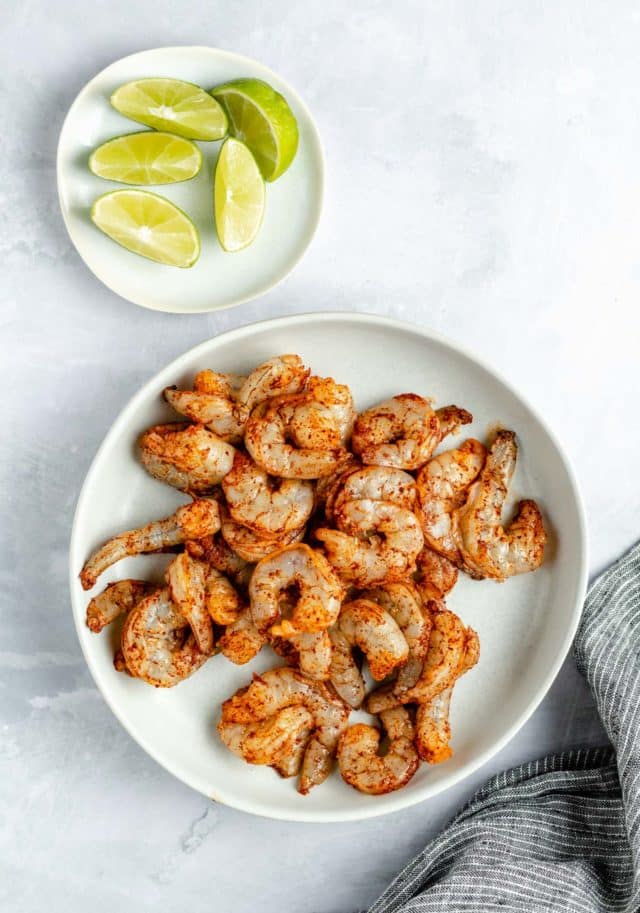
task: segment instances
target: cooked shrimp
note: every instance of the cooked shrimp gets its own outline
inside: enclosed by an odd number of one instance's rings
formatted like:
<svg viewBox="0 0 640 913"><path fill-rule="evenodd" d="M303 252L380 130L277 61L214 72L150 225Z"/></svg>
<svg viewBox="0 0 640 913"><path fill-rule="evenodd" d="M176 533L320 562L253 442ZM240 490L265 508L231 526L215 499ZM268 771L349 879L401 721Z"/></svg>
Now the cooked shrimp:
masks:
<svg viewBox="0 0 640 913"><path fill-rule="evenodd" d="M322 554L303 544L294 544L286 547L258 562L251 579L249 589L253 617L259 631L266 632L275 625L281 617L283 600L293 588L296 592L290 619L284 619L272 633L277 636L289 637L301 632L317 632L329 627L337 619L343 594L343 587Z"/></svg>
<svg viewBox="0 0 640 913"><path fill-rule="evenodd" d="M417 571L414 582L423 602L442 599L455 586L458 576L458 570L455 564L443 555L426 546L416 558Z"/></svg>
<svg viewBox="0 0 640 913"><path fill-rule="evenodd" d="M142 598L158 588L144 580L126 579L109 584L102 593L93 598L87 606L86 615L86 624L94 633L98 633L117 618L131 610Z"/></svg>
<svg viewBox="0 0 640 913"><path fill-rule="evenodd" d="M457 530L453 520L453 511L463 504L470 486L479 475L485 462L486 450L480 442L474 439L468 439L458 448L444 452L430 460L419 472L416 480L418 495L423 521L423 530L427 544L433 549L456 564L461 564L461 557Z"/></svg>
<svg viewBox="0 0 640 913"><path fill-rule="evenodd" d="M202 653L209 655L213 652L214 642L212 620L207 610L205 595L206 567L204 563L184 552L175 557L166 568L165 577L171 600L177 609L188 621L199 649Z"/></svg>
<svg viewBox="0 0 640 913"><path fill-rule="evenodd" d="M285 633L283 640L290 643L292 648L292 653L301 672L314 680L323 681L330 677L332 658L332 643L327 630L315 632L303 632L291 634Z"/></svg>
<svg viewBox="0 0 640 913"><path fill-rule="evenodd" d="M342 507L337 519L340 530L321 528L315 531L316 538L322 542L330 562L342 578L358 586L366 586L402 579L415 570L415 560L423 545L423 537L419 521L411 511L388 502L364 499L349 501Z"/></svg>
<svg viewBox="0 0 640 913"><path fill-rule="evenodd" d="M329 677L332 685L341 698L350 706L354 708L360 708L365 696L365 683L359 667L354 658L352 645L347 638L335 624L329 631L332 646L330 670Z"/></svg>
<svg viewBox="0 0 640 913"><path fill-rule="evenodd" d="M394 619L402 633L408 648L408 659L399 671L395 686L396 693L400 693L414 685L419 677L428 650L432 625L430 613L422 611L421 598L414 585L406 582L390 583L378 588L366 590L361 594L365 599L372 600L379 605Z"/></svg>
<svg viewBox="0 0 640 913"><path fill-rule="evenodd" d="M201 667L208 657L199 648L187 621L170 599L168 588L163 588L142 599L128 614L122 632L121 647L127 669L132 675L158 687L172 687L188 677Z"/></svg>
<svg viewBox="0 0 640 913"><path fill-rule="evenodd" d="M252 458L269 473L282 478L315 479L328 475L336 470L348 454L341 442L349 433L350 416L353 408L349 389L322 378L323 384L331 385L331 391L317 384L304 393L278 397L261 404L253 412L246 426L245 444Z"/></svg>
<svg viewBox="0 0 640 913"><path fill-rule="evenodd" d="M371 693L367 699L367 710L372 713L377 713L401 703L427 703L446 688L451 686L468 667L468 657L478 653L478 641L476 632L465 627L457 615L445 609L443 603L438 604L434 602L429 604L433 618L433 625L428 650L420 676L412 687L396 693L395 683L384 686Z"/></svg>
<svg viewBox="0 0 640 913"><path fill-rule="evenodd" d="M283 777L295 776L299 771L303 759L304 751L313 731L313 715L302 706L289 706L284 708L268 719L249 724L231 723L222 718L218 724L217 729L222 741L232 752L251 764L268 765L276 769Z"/></svg>
<svg viewBox="0 0 640 913"><path fill-rule="evenodd" d="M296 670L286 667L278 667L259 675L255 675L251 684L223 703L222 720L226 723L252 723L271 717L285 707L302 706L312 715L314 730L305 752L299 791L304 794L328 776L338 740L347 723L349 711L345 704L331 693L323 683L312 681Z"/></svg>
<svg viewBox="0 0 640 913"><path fill-rule="evenodd" d="M387 752L383 755L378 754L381 734L376 727L358 723L348 728L340 738L337 756L341 775L348 784L361 792L371 795L381 795L401 788L409 782L418 768L419 760L413 741L413 729L405 708L396 708L381 714L381 721L388 733L390 741Z"/></svg>
<svg viewBox="0 0 640 913"><path fill-rule="evenodd" d="M164 389L163 394L166 401L180 414L199 424L204 425L224 441L231 443L239 443L242 439L245 425L249 415L249 410L228 397L219 393L201 392L194 390L180 390L174 386Z"/></svg>
<svg viewBox="0 0 640 913"><path fill-rule="evenodd" d="M315 484L315 509L323 508L330 515L333 501L340 489L343 481L347 478L350 473L362 468L362 464L350 453L347 453L342 461L332 473L317 480Z"/></svg>
<svg viewBox="0 0 640 913"><path fill-rule="evenodd" d="M234 552L219 534L204 537L198 540L192 540L185 542L185 548L192 556L203 559L214 569L228 576L235 584L243 589L247 587L253 570L254 564L247 561Z"/></svg>
<svg viewBox="0 0 640 913"><path fill-rule="evenodd" d="M151 427L141 437L139 443L142 464L153 477L174 487L192 493L207 493L221 481L232 466L235 448L201 425L186 425L182 423L170 423Z"/></svg>
<svg viewBox="0 0 640 913"><path fill-rule="evenodd" d="M435 413L432 407L432 401L411 393L396 396L359 414L354 424L352 445L354 452L360 456L364 463L408 469L417 469L428 460L445 435L457 431L459 427L472 421L470 413L455 406L447 406Z"/></svg>
<svg viewBox="0 0 640 913"><path fill-rule="evenodd" d="M223 509L221 523L221 532L224 539L231 549L244 560L251 563L255 563L278 551L287 545L302 539L305 531L304 525L301 529L291 531L278 536L261 534L235 521Z"/></svg>
<svg viewBox="0 0 640 913"><path fill-rule="evenodd" d="M272 358L252 371L240 389L238 395L238 401L250 411L263 401L279 395L293 394L302 391L309 376L310 372L297 355L283 355Z"/></svg>
<svg viewBox="0 0 640 913"><path fill-rule="evenodd" d="M327 500L325 512L330 521L337 516L348 501L366 499L389 502L413 511L416 501L416 490L415 481L412 476L402 470L383 466L367 466L345 474L338 489L332 498Z"/></svg>
<svg viewBox="0 0 640 913"><path fill-rule="evenodd" d="M219 625L229 625L236 621L243 607L240 597L235 587L227 577L211 565L207 565L205 577L205 606L212 621Z"/></svg>
<svg viewBox="0 0 640 913"><path fill-rule="evenodd" d="M233 373L221 373L215 372L209 369L200 370L195 376L194 381L194 391L198 393L206 393L219 396L231 401L236 402L243 385L247 380L246 376Z"/></svg>
<svg viewBox="0 0 640 913"><path fill-rule="evenodd" d="M207 499L199 499L181 507L172 515L166 519L154 521L139 529L121 533L110 540L92 554L86 563L80 575L81 584L85 590L91 589L101 574L112 565L123 558L140 554L160 551L166 548L181 544L187 539L197 539L214 533L221 527L218 504Z"/></svg>
<svg viewBox="0 0 640 913"><path fill-rule="evenodd" d="M441 692L429 702L417 705L415 728L415 744L419 757L423 760L433 764L444 762L452 756L452 750L449 744L451 737L451 730L449 722L449 710L453 688L449 687Z"/></svg>
<svg viewBox="0 0 640 913"><path fill-rule="evenodd" d="M230 661L238 665L242 665L253 659L258 653L266 642L266 637L257 630L252 617L250 607L246 605L238 614L237 619L227 626L217 645L224 656Z"/></svg>
<svg viewBox="0 0 640 913"><path fill-rule="evenodd" d="M511 431L501 431L497 435L489 451L484 468L470 490L465 504L455 511L454 517L459 533L461 550L465 568L474 576L502 581L511 576L537 569L543 563L546 535L540 510L534 500L523 500L519 502L516 515L506 529L501 524L501 515L517 459L517 446L515 434Z"/></svg>
<svg viewBox="0 0 640 913"><path fill-rule="evenodd" d="M310 482L297 479L278 480L271 477L251 459L244 454L236 453L233 466L222 482L222 486L232 520L265 535L282 535L299 529L305 525L312 512L314 500L313 486Z"/></svg>

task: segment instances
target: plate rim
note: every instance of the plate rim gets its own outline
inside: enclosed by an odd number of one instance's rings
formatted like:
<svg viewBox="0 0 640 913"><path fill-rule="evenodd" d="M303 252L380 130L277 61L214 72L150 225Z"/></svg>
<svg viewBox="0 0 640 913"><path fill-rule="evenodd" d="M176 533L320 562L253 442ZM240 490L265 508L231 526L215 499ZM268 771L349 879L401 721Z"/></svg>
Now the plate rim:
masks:
<svg viewBox="0 0 640 913"><path fill-rule="evenodd" d="M65 115L58 137L56 149L56 185L58 202L65 228L75 251L90 272L107 288L123 300L146 309L163 313L182 314L207 314L226 310L257 299L267 294L289 277L305 256L316 234L321 221L325 205L326 171L326 158L318 126L307 104L290 82L270 67L251 57L221 48L204 45L185 44L154 47L128 54L109 63L88 80L76 94ZM261 285L258 290L236 297L222 304L198 308L188 305L179 309L157 303L146 296L129 297L122 294L104 274L89 263L79 248L63 201L62 186L64 182L62 161L63 151L63 140L75 108L98 80L109 70L134 58L157 52L173 52L178 51L209 52L242 64L256 64L276 80L295 101L306 117L314 145L318 154L319 170L316 199L316 214L306 242L283 271L270 281Z"/></svg>
<svg viewBox="0 0 640 913"><path fill-rule="evenodd" d="M569 652L582 614L588 579L588 532L585 508L576 473L560 440L534 406L500 372L466 347L439 333L403 320L366 312L330 311L314 311L251 322L211 337L187 350L162 367L129 398L106 433L94 455L86 474L76 503L69 542L69 581L71 608L76 632L82 652L96 687L118 721L133 740L162 767L183 783L210 799L223 805L264 818L320 824L364 820L396 812L422 803L446 791L469 777L492 758L513 739L540 705L554 682ZM179 364L186 358L196 357L207 350L212 341L236 342L255 331L303 324L310 321L332 321L381 326L410 333L448 348L488 372L522 403L538 422L556 450L566 472L575 504L580 536L579 561L575 584L575 597L570 622L548 673L530 699L525 709L507 731L480 755L420 796L395 793L395 802L382 807L373 802L369 805L336 813L315 809L278 812L277 808L268 810L251 800L234 799L230 801L177 770L174 764L160 756L144 737L139 737L120 716L111 698L111 692L102 690L97 664L85 648L81 634L83 630L84 607L76 605L77 570L73 566L73 556L77 549L78 523L103 451L120 432L129 415L146 396L157 388L159 375L172 368L180 370Z"/></svg>

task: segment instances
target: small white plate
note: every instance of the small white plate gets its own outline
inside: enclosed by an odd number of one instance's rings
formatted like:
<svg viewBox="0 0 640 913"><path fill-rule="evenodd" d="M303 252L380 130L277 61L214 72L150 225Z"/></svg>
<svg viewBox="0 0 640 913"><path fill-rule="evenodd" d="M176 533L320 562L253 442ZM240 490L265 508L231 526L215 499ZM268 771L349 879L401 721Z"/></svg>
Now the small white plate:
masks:
<svg viewBox="0 0 640 913"><path fill-rule="evenodd" d="M292 270L313 238L321 214L324 178L324 161L319 135L311 114L293 88L263 65L237 54L206 47L157 48L128 56L106 67L83 88L71 106L61 130L57 155L58 191L63 217L72 242L89 268L108 287L126 299L148 308L179 313L205 312L240 304L268 291ZM286 97L298 122L300 137L297 154L290 168L278 180L267 185L267 198L264 222L255 243L239 253L225 253L218 242L213 219L213 171L221 142L198 143L203 153L203 166L197 177L188 182L146 188L172 200L193 219L201 235L202 250L198 262L189 269L174 268L149 261L122 248L99 231L91 221L89 213L93 202L100 194L126 186L98 178L89 171L87 163L92 149L114 136L147 128L118 114L110 104L109 97L120 84L147 76L168 76L196 83L207 89L238 77L262 78Z"/></svg>
<svg viewBox="0 0 640 913"><path fill-rule="evenodd" d="M178 778L211 798L243 810L276 818L315 821L354 820L397 810L433 796L469 775L510 740L542 700L558 671L572 641L581 612L587 573L585 520L576 481L565 455L541 418L491 368L453 344L422 329L370 315L324 313L283 318L233 330L197 346L166 367L134 396L110 430L91 465L77 507L69 552L73 610L80 642L96 684L121 722L144 749ZM147 475L136 458L136 439L148 425L174 419L160 392L169 384L189 385L195 372L206 367L225 372L246 372L275 353L298 352L313 371L349 384L360 409L398 392L414 392L434 396L438 404L455 403L471 410L475 420L459 437L483 437L498 423L517 432L521 451L509 499L537 498L546 516L551 539L545 564L539 571L511 579L503 584L461 578L448 600L451 608L480 633L480 663L457 683L452 704L453 759L436 766L423 765L405 789L384 796L368 797L349 788L336 772L306 798L296 793L294 781L281 779L270 769L249 766L222 747L215 732L221 701L250 680L252 671L264 670L280 662L267 647L248 667L236 667L217 655L191 678L173 689L159 690L114 671L112 661L118 633L109 629L96 636L84 624L89 595L81 590L77 575L90 552L113 534L170 514L185 498ZM98 582L96 593L112 580L134 576L158 580L170 556L140 556L118 564Z"/></svg>

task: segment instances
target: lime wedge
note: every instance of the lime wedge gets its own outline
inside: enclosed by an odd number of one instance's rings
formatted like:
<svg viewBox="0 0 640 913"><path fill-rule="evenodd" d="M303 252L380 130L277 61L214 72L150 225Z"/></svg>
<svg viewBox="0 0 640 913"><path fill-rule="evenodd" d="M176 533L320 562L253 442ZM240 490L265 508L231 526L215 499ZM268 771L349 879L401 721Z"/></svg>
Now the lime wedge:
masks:
<svg viewBox="0 0 640 913"><path fill-rule="evenodd" d="M91 211L91 218L97 227L120 245L133 252L162 264L184 268L192 266L198 258L200 251L200 241L197 228L185 213L167 199L148 191L123 189L107 193L95 199Z"/></svg>
<svg viewBox="0 0 640 913"><path fill-rule="evenodd" d="M92 153L89 160L89 169L99 177L128 184L149 185L174 183L191 179L199 172L202 162L202 155L198 147L188 140L169 133L146 131L116 137L103 144Z"/></svg>
<svg viewBox="0 0 640 913"><path fill-rule="evenodd" d="M198 86L179 80L167 78L146 78L127 83L119 87L110 98L112 106L126 117L159 130L164 130L191 139L208 141L221 139L227 133L227 118L221 107L210 95Z"/></svg>
<svg viewBox="0 0 640 913"><path fill-rule="evenodd" d="M265 185L255 159L246 145L236 139L228 138L223 145L216 165L214 181L214 208L216 228L220 242L225 251L232 252L238 251L248 246L255 238L259 230L263 219L265 204Z"/></svg>
<svg viewBox="0 0 640 913"><path fill-rule="evenodd" d="M274 181L289 167L295 156L298 145L298 128L296 120L285 98L263 81L248 78L234 80L211 90L211 94L220 101L229 117L229 133L244 142L252 152L266 181Z"/></svg>

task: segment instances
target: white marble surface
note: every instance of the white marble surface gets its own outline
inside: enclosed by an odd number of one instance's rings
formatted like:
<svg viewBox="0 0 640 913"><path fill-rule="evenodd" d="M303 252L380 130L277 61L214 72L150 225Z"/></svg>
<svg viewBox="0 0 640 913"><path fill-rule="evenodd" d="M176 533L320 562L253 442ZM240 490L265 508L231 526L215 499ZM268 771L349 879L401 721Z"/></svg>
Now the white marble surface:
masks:
<svg viewBox="0 0 640 913"><path fill-rule="evenodd" d="M544 412L573 457L588 508L594 574L638 537L640 425L637 421L640 265L640 176L639 156L640 13L635 3L567 0L561 4L353 1L237 3L120 0L99 4L32 0L0 9L3 131L0 143L1 364L12 395L5 400L0 465L2 536L0 551L0 907L7 911L139 909L335 913L359 910L372 901L387 881L490 773L554 749L603 739L592 701L570 658L540 710L502 753L461 787L409 811L360 824L311 827L256 819L212 804L170 777L130 741L99 696L81 658L67 601L67 544L76 495L92 456L118 411L140 384L168 360L211 334L266 316L320 309L353 309L388 314L434 327L489 358ZM295 84L316 115L329 159L327 205L320 232L302 264L282 286L252 305L207 317L175 317L138 310L101 287L80 261L65 235L56 200L54 154L63 114L83 82L108 62L133 50L171 43L207 43L247 53L274 67Z"/></svg>

